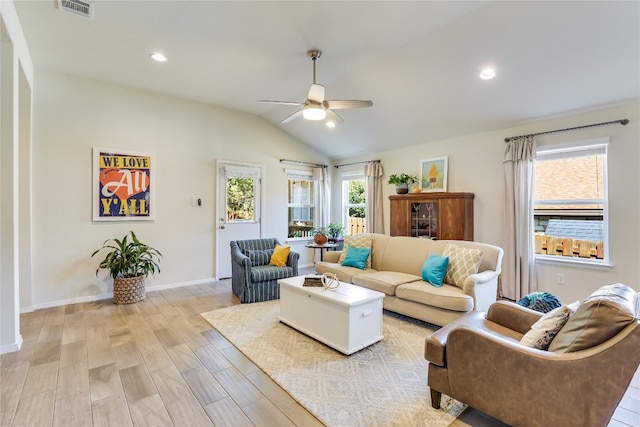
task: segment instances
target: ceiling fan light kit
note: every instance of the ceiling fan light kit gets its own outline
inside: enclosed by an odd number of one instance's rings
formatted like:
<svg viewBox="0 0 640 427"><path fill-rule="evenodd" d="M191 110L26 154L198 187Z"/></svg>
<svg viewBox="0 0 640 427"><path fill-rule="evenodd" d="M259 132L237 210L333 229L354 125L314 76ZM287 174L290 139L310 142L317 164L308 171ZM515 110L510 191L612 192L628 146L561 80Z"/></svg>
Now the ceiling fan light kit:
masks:
<svg viewBox="0 0 640 427"><path fill-rule="evenodd" d="M321 107L313 106L305 106L303 109L303 117L308 120L324 120L326 117L326 110Z"/></svg>
<svg viewBox="0 0 640 427"><path fill-rule="evenodd" d="M302 117L308 120L317 121L328 119L327 124L328 127L335 127L336 123L344 120L333 110L338 109L346 109L372 107L373 102L369 100L325 100L325 87L316 83L316 62L323 52L314 48L306 53L313 61L313 81L308 92L307 100L303 102L280 101L260 100L257 102L284 105L295 105L303 107L294 113L283 119L281 123L287 123L302 115Z"/></svg>

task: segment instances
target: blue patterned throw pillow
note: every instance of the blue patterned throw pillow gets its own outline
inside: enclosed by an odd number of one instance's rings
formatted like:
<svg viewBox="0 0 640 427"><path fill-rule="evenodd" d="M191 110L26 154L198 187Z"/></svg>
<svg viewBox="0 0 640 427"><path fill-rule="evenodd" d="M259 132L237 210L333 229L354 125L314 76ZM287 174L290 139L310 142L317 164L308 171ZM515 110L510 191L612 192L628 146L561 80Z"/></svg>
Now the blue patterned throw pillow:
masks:
<svg viewBox="0 0 640 427"><path fill-rule="evenodd" d="M247 255L250 259L253 266L265 265L269 264L272 255L274 251L271 249L267 250L248 250Z"/></svg>

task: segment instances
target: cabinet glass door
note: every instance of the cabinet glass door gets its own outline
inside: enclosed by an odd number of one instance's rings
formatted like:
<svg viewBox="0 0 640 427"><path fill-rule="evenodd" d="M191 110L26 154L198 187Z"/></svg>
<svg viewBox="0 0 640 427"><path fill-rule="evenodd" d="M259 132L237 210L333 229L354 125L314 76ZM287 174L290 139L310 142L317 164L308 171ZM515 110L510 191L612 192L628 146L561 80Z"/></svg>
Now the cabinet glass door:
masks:
<svg viewBox="0 0 640 427"><path fill-rule="evenodd" d="M424 237L433 239L437 239L437 206L436 202L429 202L425 203L411 203L411 237Z"/></svg>

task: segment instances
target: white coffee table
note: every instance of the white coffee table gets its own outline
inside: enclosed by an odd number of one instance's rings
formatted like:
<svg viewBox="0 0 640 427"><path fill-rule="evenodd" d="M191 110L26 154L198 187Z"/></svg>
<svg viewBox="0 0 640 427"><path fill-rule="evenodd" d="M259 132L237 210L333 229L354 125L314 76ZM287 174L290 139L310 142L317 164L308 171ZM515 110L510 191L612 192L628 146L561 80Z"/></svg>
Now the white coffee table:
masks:
<svg viewBox="0 0 640 427"><path fill-rule="evenodd" d="M383 293L342 282L336 290L326 290L322 287L303 287L304 275L280 280L280 312L278 319L305 334L347 355L351 354L383 339L382 331Z"/></svg>

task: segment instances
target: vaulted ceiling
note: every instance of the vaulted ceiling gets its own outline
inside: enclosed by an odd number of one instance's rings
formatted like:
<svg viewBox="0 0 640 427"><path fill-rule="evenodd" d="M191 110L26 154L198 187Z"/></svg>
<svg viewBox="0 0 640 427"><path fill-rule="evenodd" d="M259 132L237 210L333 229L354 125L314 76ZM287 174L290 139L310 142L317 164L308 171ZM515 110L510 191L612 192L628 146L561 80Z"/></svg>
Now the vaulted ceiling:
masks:
<svg viewBox="0 0 640 427"><path fill-rule="evenodd" d="M93 1L93 20L61 11L56 1L14 1L37 72L38 67L147 90L258 115L332 158L383 150L509 127L556 115L620 103L635 102L640 98L640 1L587 1L583 2L523 1L332 1ZM256 103L258 99L305 101L312 78L312 63L305 52L316 47L324 52L317 63L317 82L326 87L326 99L372 99L374 107L338 111L344 121L334 129L300 118L284 125L279 122L300 107ZM477 76L486 65L496 68L496 78L485 81ZM158 64L148 58L151 52L162 52L169 60Z"/></svg>

